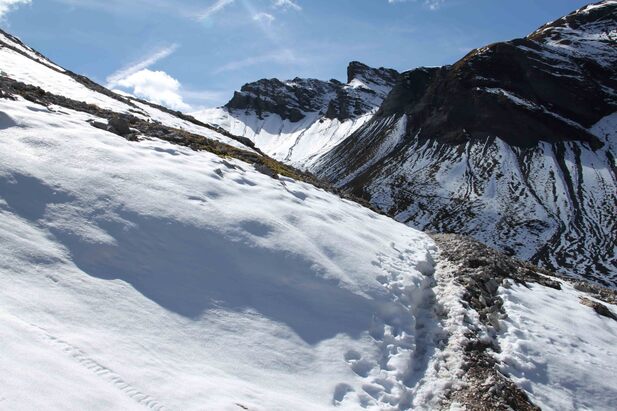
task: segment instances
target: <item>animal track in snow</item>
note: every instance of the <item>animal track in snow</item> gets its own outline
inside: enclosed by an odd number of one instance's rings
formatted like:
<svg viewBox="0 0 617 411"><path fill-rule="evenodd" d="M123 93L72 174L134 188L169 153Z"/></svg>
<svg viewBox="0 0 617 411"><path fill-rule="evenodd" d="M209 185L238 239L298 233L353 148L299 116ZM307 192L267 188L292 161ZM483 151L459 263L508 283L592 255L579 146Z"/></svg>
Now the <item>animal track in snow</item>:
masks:
<svg viewBox="0 0 617 411"><path fill-rule="evenodd" d="M120 376L112 370L102 365L88 356L85 352L74 346L45 332L45 336L47 341L61 349L66 354L72 358L84 367L113 385L138 403L155 411L162 411L169 410L162 403L155 398L142 392L136 387L127 382Z"/></svg>

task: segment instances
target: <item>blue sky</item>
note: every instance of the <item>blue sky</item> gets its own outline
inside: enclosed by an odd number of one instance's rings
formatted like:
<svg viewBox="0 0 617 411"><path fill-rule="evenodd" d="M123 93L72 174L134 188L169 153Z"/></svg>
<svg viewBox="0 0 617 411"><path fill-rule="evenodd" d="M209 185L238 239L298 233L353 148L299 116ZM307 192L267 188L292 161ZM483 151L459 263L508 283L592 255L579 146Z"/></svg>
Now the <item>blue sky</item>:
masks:
<svg viewBox="0 0 617 411"><path fill-rule="evenodd" d="M347 63L354 59L370 65L390 67L400 70L453 63L471 49L493 42L524 36L542 24L559 17L587 3L580 0L0 0L0 25L62 66L116 89L128 91L169 106L187 111L224 104L242 84L266 77L291 78L295 76L345 80Z"/></svg>

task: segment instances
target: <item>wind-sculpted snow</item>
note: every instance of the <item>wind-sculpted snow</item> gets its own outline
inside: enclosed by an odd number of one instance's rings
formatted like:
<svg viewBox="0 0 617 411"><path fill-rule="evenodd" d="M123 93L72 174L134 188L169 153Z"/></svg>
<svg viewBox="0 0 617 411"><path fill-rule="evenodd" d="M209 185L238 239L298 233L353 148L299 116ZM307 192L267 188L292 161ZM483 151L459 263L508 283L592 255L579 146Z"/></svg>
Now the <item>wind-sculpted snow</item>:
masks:
<svg viewBox="0 0 617 411"><path fill-rule="evenodd" d="M448 308L437 308L437 298L454 298L461 293L455 285L436 287L433 256L435 245L427 235L315 187L283 177L272 179L249 164L149 138L135 143L87 124L93 116L61 107L45 107L19 99L0 98L0 285L1 369L10 370L0 395L3 407L110 409L145 407L153 409L261 409L265 410L376 409L438 408L445 392L455 384L459 361L449 354L463 350L458 342L468 330L460 315L448 318ZM446 344L452 331L462 335ZM444 305L458 308L455 298Z"/></svg>

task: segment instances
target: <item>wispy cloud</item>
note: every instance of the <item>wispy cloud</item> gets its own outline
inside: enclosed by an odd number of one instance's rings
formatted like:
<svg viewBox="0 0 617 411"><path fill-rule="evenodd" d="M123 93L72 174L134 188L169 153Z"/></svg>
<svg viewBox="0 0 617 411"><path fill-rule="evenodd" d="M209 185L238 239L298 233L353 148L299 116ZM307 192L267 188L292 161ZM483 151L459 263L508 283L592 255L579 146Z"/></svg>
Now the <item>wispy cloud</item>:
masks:
<svg viewBox="0 0 617 411"><path fill-rule="evenodd" d="M207 8L197 15L197 19L201 21L207 19L213 15L221 11L228 6L234 3L236 0L217 0Z"/></svg>
<svg viewBox="0 0 617 411"><path fill-rule="evenodd" d="M436 10L440 8L445 2L445 0L424 0L423 3L425 6L431 10ZM388 0L388 3L393 4L398 3L413 2L417 2L417 0Z"/></svg>
<svg viewBox="0 0 617 411"><path fill-rule="evenodd" d="M6 15L6 14L15 9L21 5L30 4L32 0L0 0L0 20L2 20Z"/></svg>
<svg viewBox="0 0 617 411"><path fill-rule="evenodd" d="M304 62L304 59L297 57L293 51L289 49L282 49L277 51L257 56L250 57L240 60L228 63L214 70L213 73L218 74L225 72L233 71L265 63L290 64L298 64Z"/></svg>
<svg viewBox="0 0 617 411"><path fill-rule="evenodd" d="M86 8L98 10L106 13L126 15L137 14L143 15L154 12L167 14L177 16L195 21L201 21L205 20L224 9L235 2L237 0L210 0L209 2L201 1L201 3L211 4L207 6L199 5L200 2L194 1L189 2L176 0L67 0L47 0L67 5L74 8Z"/></svg>
<svg viewBox="0 0 617 411"><path fill-rule="evenodd" d="M175 52L179 46L176 44L172 44L172 45L161 48L141 60L119 70L107 77L107 82L109 87L113 87L120 81L134 74L155 64L161 60L169 56Z"/></svg>
<svg viewBox="0 0 617 411"><path fill-rule="evenodd" d="M258 13L253 16L253 20L263 24L270 25L275 19L275 17L271 14L263 12L259 12L261 13Z"/></svg>
<svg viewBox="0 0 617 411"><path fill-rule="evenodd" d="M293 0L273 0L273 7L278 8L289 9L293 9L297 11L301 11L302 7L299 5Z"/></svg>
<svg viewBox="0 0 617 411"><path fill-rule="evenodd" d="M432 10L436 10L441 7L445 0L425 0L424 4L430 9Z"/></svg>

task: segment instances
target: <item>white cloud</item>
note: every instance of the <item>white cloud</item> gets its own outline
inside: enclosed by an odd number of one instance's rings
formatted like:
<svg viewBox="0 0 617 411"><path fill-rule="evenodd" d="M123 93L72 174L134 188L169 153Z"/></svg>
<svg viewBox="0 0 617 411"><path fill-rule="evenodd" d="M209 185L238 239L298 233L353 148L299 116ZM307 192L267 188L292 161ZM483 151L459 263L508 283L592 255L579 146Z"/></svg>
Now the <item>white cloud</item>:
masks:
<svg viewBox="0 0 617 411"><path fill-rule="evenodd" d="M213 4L200 13L197 17L198 20L204 20L221 11L228 6L234 3L236 0L216 0Z"/></svg>
<svg viewBox="0 0 617 411"><path fill-rule="evenodd" d="M114 87L120 81L136 73L153 65L159 61L171 55L177 50L178 46L177 44L172 44L172 45L162 48L156 51L142 60L119 70L112 74L107 78L108 88Z"/></svg>
<svg viewBox="0 0 617 411"><path fill-rule="evenodd" d="M294 0L273 0L273 7L278 8L293 9L297 11L301 11L302 7L297 4Z"/></svg>
<svg viewBox="0 0 617 411"><path fill-rule="evenodd" d="M213 71L214 74L218 74L224 72L233 71L252 66L265 63L291 64L295 64L303 62L303 59L297 57L291 49L282 49L277 51L259 56L255 56L240 60L228 63L220 67Z"/></svg>
<svg viewBox="0 0 617 411"><path fill-rule="evenodd" d="M4 18L6 14L15 9L21 5L30 4L32 0L0 0L0 19Z"/></svg>
<svg viewBox="0 0 617 411"><path fill-rule="evenodd" d="M180 91L181 86L180 82L163 71L152 71L148 69L143 69L117 81L116 85L128 89L132 89L131 94L145 99L154 103L169 107L175 110L189 111L191 107L183 101Z"/></svg>
<svg viewBox="0 0 617 411"><path fill-rule="evenodd" d="M193 109L186 100L199 104L205 102L213 102L217 104L228 94L217 91L197 91L184 89L179 81L164 71L159 70L155 71L147 68L172 54L179 46L174 44L160 49L138 62L130 65L114 73L107 78L107 87L120 94L138 97L176 110L187 111Z"/></svg>
<svg viewBox="0 0 617 411"><path fill-rule="evenodd" d="M253 16L253 20L266 25L270 25L275 19L275 17L269 13L261 12L262 13L258 13Z"/></svg>

